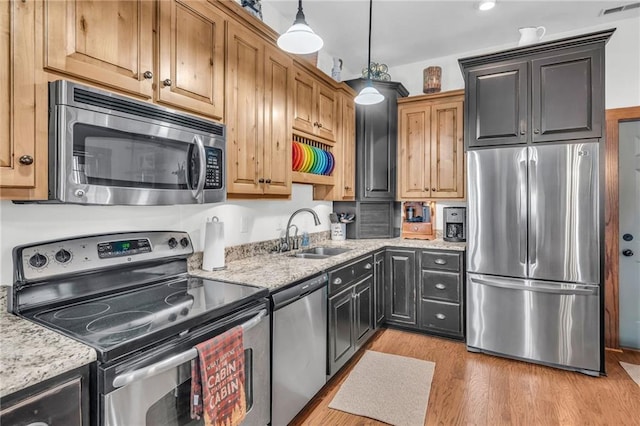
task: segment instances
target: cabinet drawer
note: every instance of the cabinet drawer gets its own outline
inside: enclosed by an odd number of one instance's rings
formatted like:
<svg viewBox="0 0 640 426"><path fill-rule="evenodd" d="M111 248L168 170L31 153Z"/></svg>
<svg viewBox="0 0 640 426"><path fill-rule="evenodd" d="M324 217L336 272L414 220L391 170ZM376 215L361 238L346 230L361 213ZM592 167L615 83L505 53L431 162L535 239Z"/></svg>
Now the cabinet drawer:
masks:
<svg viewBox="0 0 640 426"><path fill-rule="evenodd" d="M339 268L329 273L329 295L332 295L347 287L352 283L361 278L373 272L373 256L367 256L367 257L358 261Z"/></svg>
<svg viewBox="0 0 640 426"><path fill-rule="evenodd" d="M421 305L420 320L422 328L427 329L442 330L440 331L461 334L460 311L460 306L457 304L427 300L421 300Z"/></svg>
<svg viewBox="0 0 640 426"><path fill-rule="evenodd" d="M461 271L461 259L462 261L461 253L454 253L438 251L422 251L422 269L437 269L455 271Z"/></svg>
<svg viewBox="0 0 640 426"><path fill-rule="evenodd" d="M422 270L422 277L421 281L422 285L422 299L436 299L458 303L460 300L460 277L459 273L449 272L443 272L426 270Z"/></svg>

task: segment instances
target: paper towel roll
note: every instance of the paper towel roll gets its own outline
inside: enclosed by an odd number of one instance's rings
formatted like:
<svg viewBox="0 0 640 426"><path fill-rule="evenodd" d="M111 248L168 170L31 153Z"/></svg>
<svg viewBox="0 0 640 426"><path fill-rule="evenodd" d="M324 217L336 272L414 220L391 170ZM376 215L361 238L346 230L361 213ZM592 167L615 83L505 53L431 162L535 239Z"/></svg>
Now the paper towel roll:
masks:
<svg viewBox="0 0 640 426"><path fill-rule="evenodd" d="M225 256L224 233L224 223L219 221L218 217L215 216L207 220L205 231L205 242L202 268L207 271L225 268Z"/></svg>

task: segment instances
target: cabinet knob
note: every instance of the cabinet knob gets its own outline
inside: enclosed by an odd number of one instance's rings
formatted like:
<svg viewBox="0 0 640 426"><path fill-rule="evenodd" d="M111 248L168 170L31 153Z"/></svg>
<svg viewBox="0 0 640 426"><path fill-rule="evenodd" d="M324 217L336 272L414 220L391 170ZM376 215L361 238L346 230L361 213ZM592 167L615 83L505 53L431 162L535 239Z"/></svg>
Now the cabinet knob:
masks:
<svg viewBox="0 0 640 426"><path fill-rule="evenodd" d="M322 128L323 127L322 123L317 123L318 128Z"/></svg>
<svg viewBox="0 0 640 426"><path fill-rule="evenodd" d="M313 125L314 127L318 127L318 122L314 122Z"/></svg>
<svg viewBox="0 0 640 426"><path fill-rule="evenodd" d="M435 263L439 265L445 265L447 263L446 260L439 258L437 259L435 259L434 262Z"/></svg>
<svg viewBox="0 0 640 426"><path fill-rule="evenodd" d="M371 189L372 188L368 187L367 186L366 191L370 191Z"/></svg>
<svg viewBox="0 0 640 426"><path fill-rule="evenodd" d="M261 178L257 181L260 183L264 183L265 181L265 179L263 178Z"/></svg>
<svg viewBox="0 0 640 426"><path fill-rule="evenodd" d="M273 181L271 179L267 179L264 181L268 184L269 184Z"/></svg>
<svg viewBox="0 0 640 426"><path fill-rule="evenodd" d="M527 133L523 130L521 130L520 133L520 135L524 135Z"/></svg>
<svg viewBox="0 0 640 426"><path fill-rule="evenodd" d="M333 284L338 285L342 284L342 279L339 277L338 277L333 280Z"/></svg>
<svg viewBox="0 0 640 426"><path fill-rule="evenodd" d="M436 190L436 188L431 188L431 191L435 192Z"/></svg>
<svg viewBox="0 0 640 426"><path fill-rule="evenodd" d="M347 186L344 187L345 190L349 190L351 188Z"/></svg>
<svg viewBox="0 0 640 426"><path fill-rule="evenodd" d="M20 164L25 165L29 165L33 164L34 160L32 156L28 155L22 155L19 159Z"/></svg>
<svg viewBox="0 0 640 426"><path fill-rule="evenodd" d="M438 290L442 290L446 288L446 286L445 285L441 283L437 283L436 285L435 283L435 288L440 289Z"/></svg>
<svg viewBox="0 0 640 426"><path fill-rule="evenodd" d="M537 134L541 133L540 132L540 130L538 129L534 129L534 133Z"/></svg>
<svg viewBox="0 0 640 426"><path fill-rule="evenodd" d="M418 229L418 226L415 226L411 229L414 231L418 231L419 227Z"/></svg>
<svg viewBox="0 0 640 426"><path fill-rule="evenodd" d="M446 316L444 314L440 313L439 313L435 315L436 318L440 320L442 320L446 319Z"/></svg>
<svg viewBox="0 0 640 426"><path fill-rule="evenodd" d="M630 249L626 249L622 251L622 254L626 257L630 257L634 255L634 252Z"/></svg>
<svg viewBox="0 0 640 426"><path fill-rule="evenodd" d="M364 267L364 269L368 270L372 269L372 265L369 263L367 263Z"/></svg>
<svg viewBox="0 0 640 426"><path fill-rule="evenodd" d="M152 79L153 77L153 73L150 71L146 71L143 73L143 77L146 79Z"/></svg>
<svg viewBox="0 0 640 426"><path fill-rule="evenodd" d="M163 85L167 87L171 86L172 85L172 81L170 79L166 79L163 81Z"/></svg>

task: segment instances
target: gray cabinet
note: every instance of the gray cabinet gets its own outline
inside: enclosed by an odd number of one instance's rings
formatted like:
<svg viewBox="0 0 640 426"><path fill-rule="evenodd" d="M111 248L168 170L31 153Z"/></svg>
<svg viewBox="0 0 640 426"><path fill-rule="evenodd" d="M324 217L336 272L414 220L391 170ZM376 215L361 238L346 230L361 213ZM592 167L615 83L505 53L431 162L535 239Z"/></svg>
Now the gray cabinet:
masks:
<svg viewBox="0 0 640 426"><path fill-rule="evenodd" d="M395 236L394 221L397 203L381 201L383 202L334 202L334 210L339 212L348 213L353 213L356 219L353 223L347 224L346 230L348 239L354 239L389 238Z"/></svg>
<svg viewBox="0 0 640 426"><path fill-rule="evenodd" d="M387 324L394 324L415 326L417 323L417 285L415 276L416 270L416 251L411 249L394 249L386 251L386 273L387 289L386 320Z"/></svg>
<svg viewBox="0 0 640 426"><path fill-rule="evenodd" d="M374 277L373 255L370 255L329 272L328 317L328 375L333 376L375 332Z"/></svg>
<svg viewBox="0 0 640 426"><path fill-rule="evenodd" d="M374 254L374 295L375 317L375 327L377 328L384 322L385 318L386 295L385 284L386 280L385 273L385 251L380 251Z"/></svg>
<svg viewBox="0 0 640 426"><path fill-rule="evenodd" d="M466 81L465 104L465 139L468 148L513 144L545 142L598 138L602 137L604 116L604 45L614 30L598 32L459 60Z"/></svg>

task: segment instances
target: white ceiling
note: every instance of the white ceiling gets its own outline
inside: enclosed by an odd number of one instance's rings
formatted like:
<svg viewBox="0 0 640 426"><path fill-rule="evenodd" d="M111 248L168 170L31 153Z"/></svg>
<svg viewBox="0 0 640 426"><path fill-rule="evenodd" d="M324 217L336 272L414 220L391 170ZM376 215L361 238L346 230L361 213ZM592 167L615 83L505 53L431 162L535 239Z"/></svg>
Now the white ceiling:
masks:
<svg viewBox="0 0 640 426"><path fill-rule="evenodd" d="M495 8L484 13L477 9L478 1L458 0L373 0L372 38L372 61L386 64L390 67L497 46L516 45L519 37L518 28L530 26L545 26L549 35L574 31L582 28L600 25L617 20L635 18L640 19L640 8L601 16L601 10L633 3L633 1L584 1L498 0ZM307 21L314 31L324 39L326 51L335 56L342 58L347 68L357 71L366 66L369 0L303 0L302 4ZM262 4L267 3L292 23L297 9L297 0L262 0Z"/></svg>

